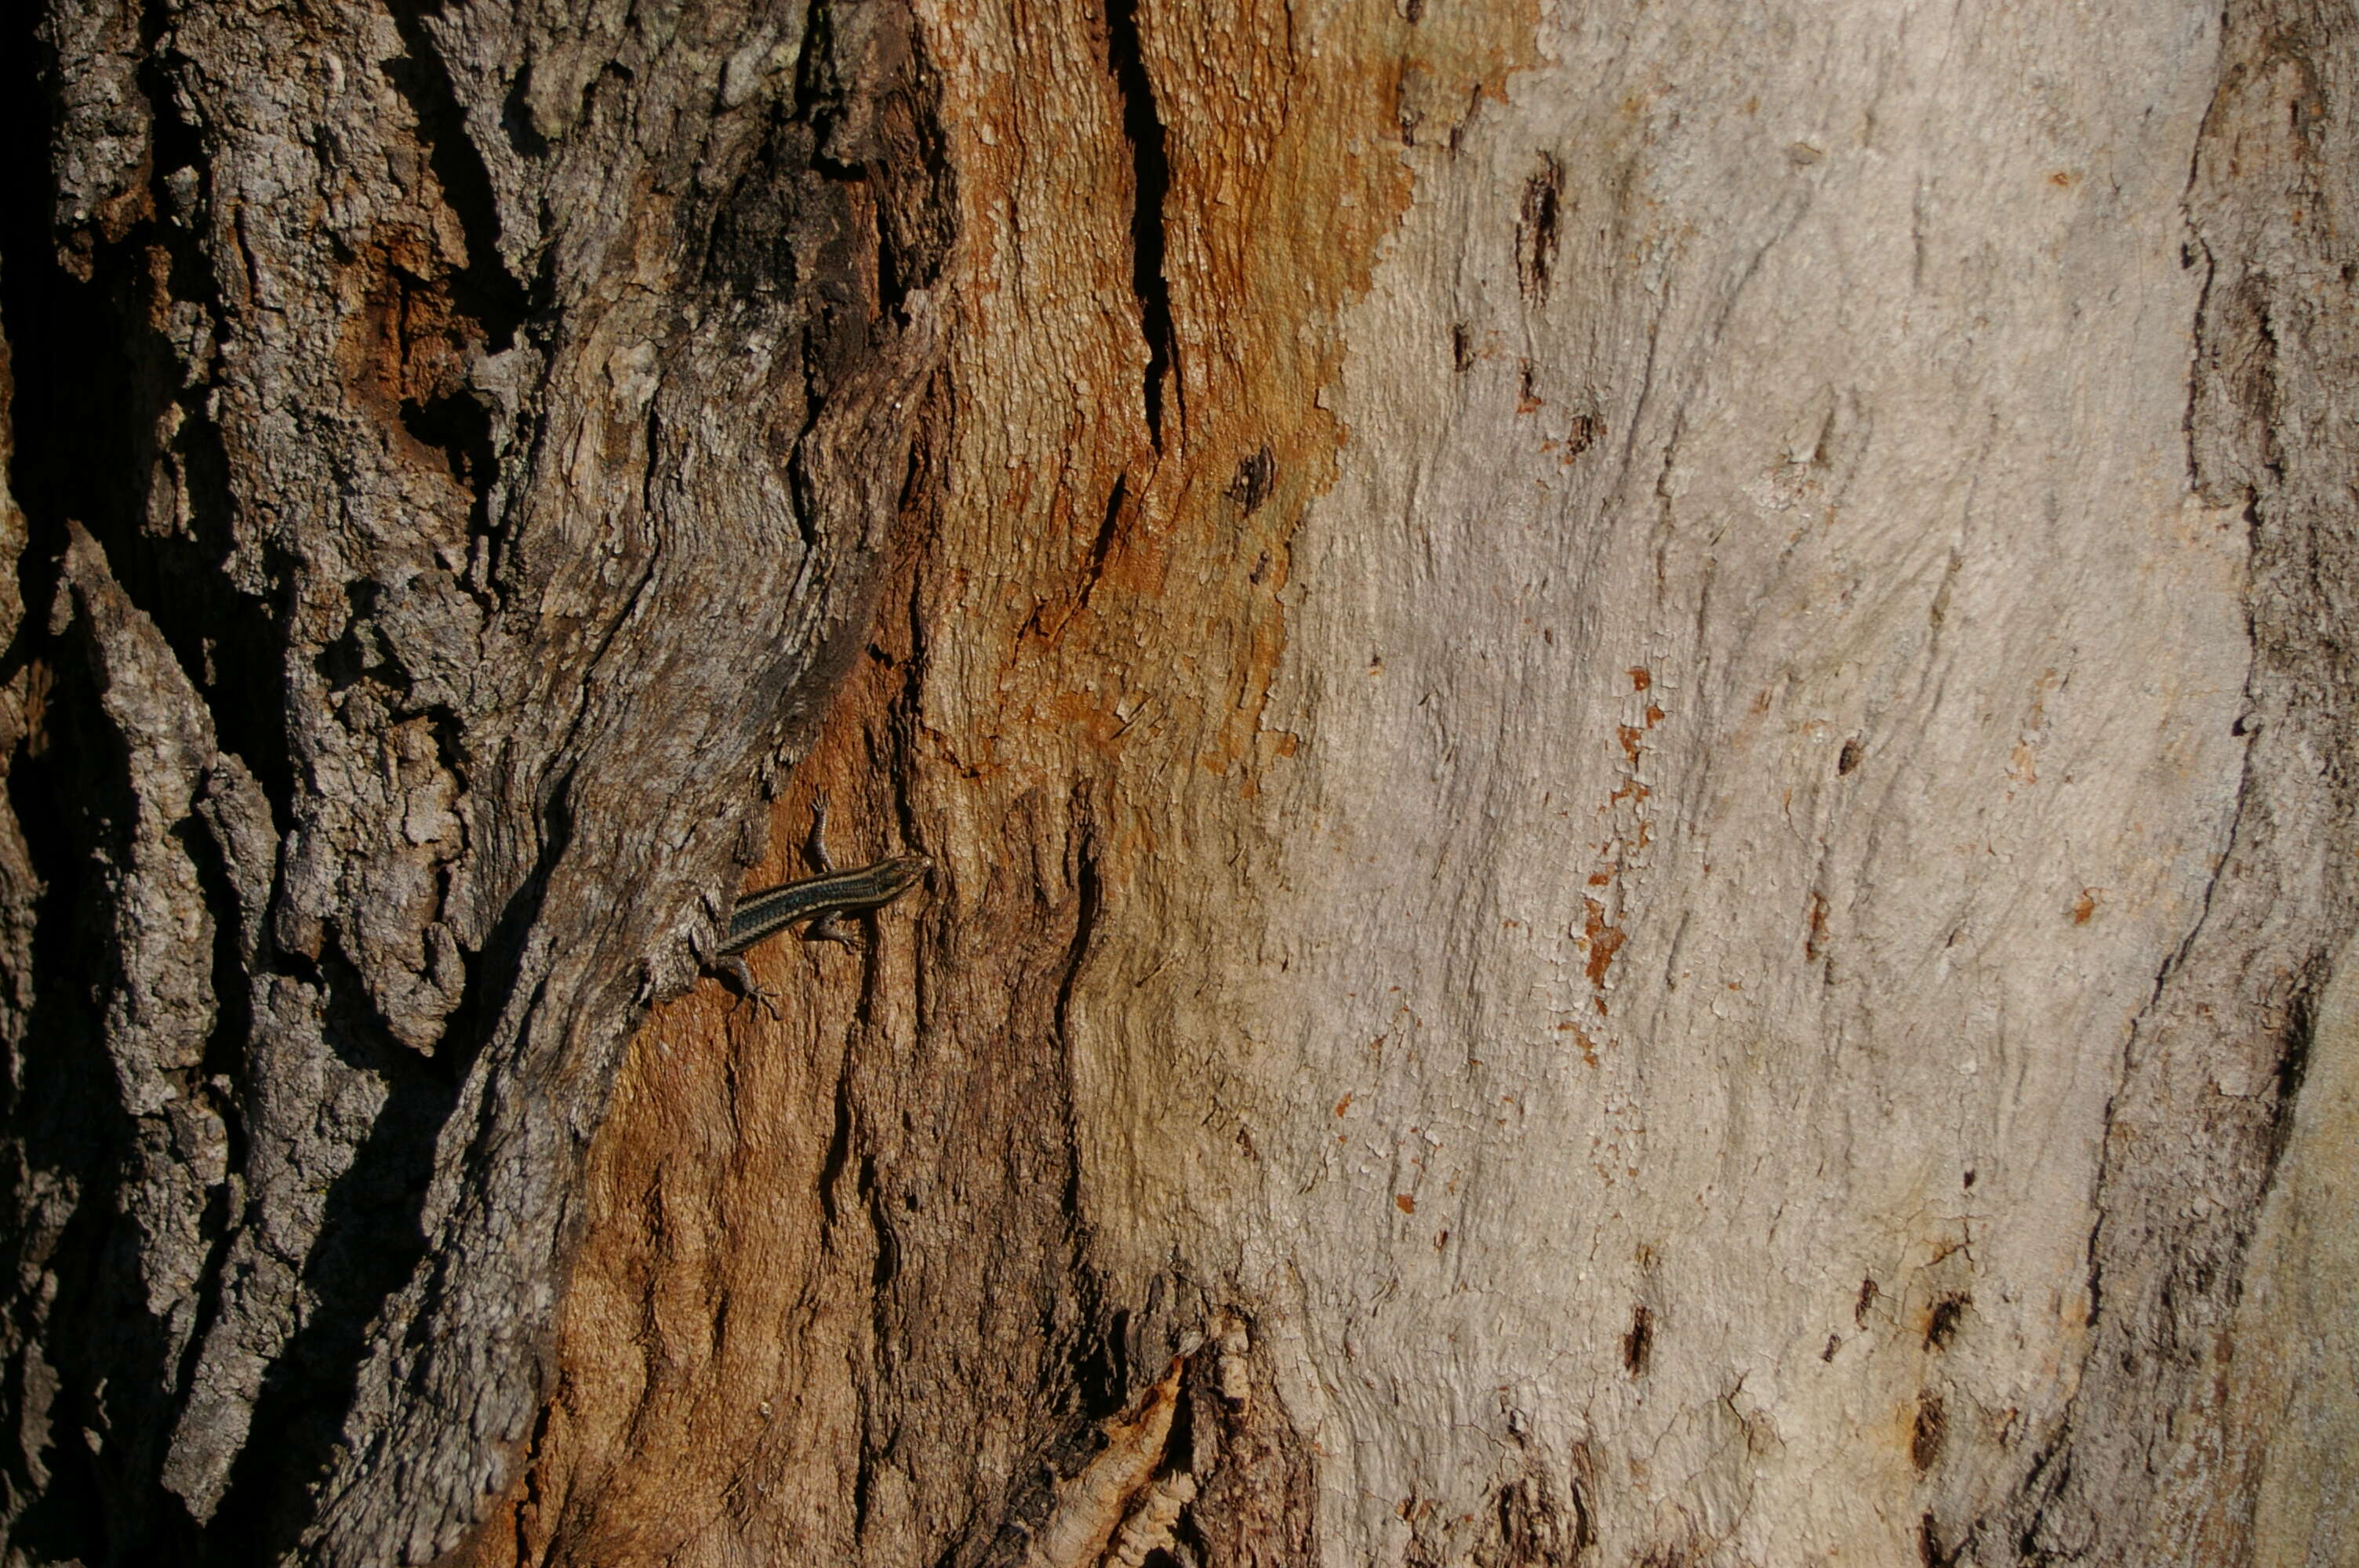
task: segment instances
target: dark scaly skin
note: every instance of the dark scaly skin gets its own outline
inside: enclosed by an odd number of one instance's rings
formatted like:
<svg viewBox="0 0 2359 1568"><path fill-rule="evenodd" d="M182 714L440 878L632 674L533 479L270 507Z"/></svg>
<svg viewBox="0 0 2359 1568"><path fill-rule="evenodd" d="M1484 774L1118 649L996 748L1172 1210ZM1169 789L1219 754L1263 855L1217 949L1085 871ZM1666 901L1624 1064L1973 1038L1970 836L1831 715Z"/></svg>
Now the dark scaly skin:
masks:
<svg viewBox="0 0 2359 1568"><path fill-rule="evenodd" d="M851 940L835 921L839 915L869 914L898 898L926 875L932 864L925 855L894 855L864 867L799 880L748 894L736 903L731 916L727 939L719 950L724 956L739 954L798 921L812 920L806 940Z"/></svg>

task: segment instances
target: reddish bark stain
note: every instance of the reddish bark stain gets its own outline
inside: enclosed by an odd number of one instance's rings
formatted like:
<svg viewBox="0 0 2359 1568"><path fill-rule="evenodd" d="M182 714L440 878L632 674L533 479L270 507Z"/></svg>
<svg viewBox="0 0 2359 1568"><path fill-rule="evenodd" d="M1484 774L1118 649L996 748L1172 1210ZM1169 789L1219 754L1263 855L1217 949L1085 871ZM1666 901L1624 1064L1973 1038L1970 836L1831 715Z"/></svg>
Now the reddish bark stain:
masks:
<svg viewBox="0 0 2359 1568"><path fill-rule="evenodd" d="M1593 987L1603 987L1608 968L1615 953L1625 939L1624 932L1607 924L1603 905L1596 900L1585 898L1586 915L1583 934L1589 948L1585 972Z"/></svg>

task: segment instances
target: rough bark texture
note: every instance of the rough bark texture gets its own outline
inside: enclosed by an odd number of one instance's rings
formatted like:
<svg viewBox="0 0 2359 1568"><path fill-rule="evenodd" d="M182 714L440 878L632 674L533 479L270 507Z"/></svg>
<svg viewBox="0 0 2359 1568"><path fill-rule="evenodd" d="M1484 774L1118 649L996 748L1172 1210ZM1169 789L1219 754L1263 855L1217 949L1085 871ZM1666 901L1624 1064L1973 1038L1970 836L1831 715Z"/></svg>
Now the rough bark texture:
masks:
<svg viewBox="0 0 2359 1568"><path fill-rule="evenodd" d="M419 1563L453 1546L527 1438L585 1143L603 1115L627 1028L653 995L681 989L766 769L807 746L823 693L855 653L886 565L935 343L930 285L949 236L926 65L903 10L873 5L808 26L803 5L156 7L60 3L9 49L18 112L5 318L16 357L14 487L31 521L21 578L37 598L10 650L19 703L42 691L11 775L44 892L8 867L15 931L8 1104L14 1404L6 1510L17 1561Z"/></svg>
<svg viewBox="0 0 2359 1568"><path fill-rule="evenodd" d="M0 837L0 1015L16 1234L6 1483L14 1560L895 1564L2321 1563L2353 1556L2359 995L2353 843L2354 16L2300 3L1975 8L1336 0L556 8L55 9L1 254L21 564L0 712L14 816ZM783 942L753 955L780 1016L680 986L767 762L795 762L753 882L784 876L821 791L842 860L919 849L938 871L855 954Z"/></svg>

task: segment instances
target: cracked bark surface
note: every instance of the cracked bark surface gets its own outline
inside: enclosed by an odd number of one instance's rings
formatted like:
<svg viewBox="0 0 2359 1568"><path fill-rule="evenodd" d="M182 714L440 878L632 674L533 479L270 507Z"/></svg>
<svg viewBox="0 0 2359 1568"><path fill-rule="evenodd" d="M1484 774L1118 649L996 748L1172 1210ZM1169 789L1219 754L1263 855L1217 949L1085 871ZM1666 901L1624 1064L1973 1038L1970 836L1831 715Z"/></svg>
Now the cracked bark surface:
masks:
<svg viewBox="0 0 2359 1568"><path fill-rule="evenodd" d="M16 1561L421 1562L455 1544L527 1436L582 1163L631 1020L686 983L766 775L806 748L827 689L855 652L885 568L936 350L929 286L948 242L924 65L904 12L874 6L813 30L799 5L599 10L341 5L280 11L58 5L16 42L19 161L7 229L5 318L20 381L12 484L31 522L18 576L39 598L11 646L16 690L47 692L13 775L43 889L13 907L29 939L12 1036L12 1542Z"/></svg>
<svg viewBox="0 0 2359 1568"><path fill-rule="evenodd" d="M2353 15L2292 0L2034 11L1298 0L354 6L55 5L16 59L0 274L8 382L0 851L8 1561L951 1565L2317 1563L2348 1559L2359 988L2351 939ZM788 878L820 794L843 862L920 849L937 870L853 952L783 941L752 953L777 1018L689 979L731 887Z"/></svg>

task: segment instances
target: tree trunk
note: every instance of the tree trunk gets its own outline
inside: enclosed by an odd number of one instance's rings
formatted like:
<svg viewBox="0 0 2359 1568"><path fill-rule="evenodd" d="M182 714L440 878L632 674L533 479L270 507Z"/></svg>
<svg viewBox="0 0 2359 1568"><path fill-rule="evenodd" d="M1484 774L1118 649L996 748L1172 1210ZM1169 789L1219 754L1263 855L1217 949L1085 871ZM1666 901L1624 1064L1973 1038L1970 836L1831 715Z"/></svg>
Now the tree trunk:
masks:
<svg viewBox="0 0 2359 1568"><path fill-rule="evenodd" d="M1160 1564L2331 1563L2355 1558L2359 996L2352 871L2359 18L2300 4L1992 9L1327 0L952 7L934 0L206 9L60 1L17 49L0 292L9 362L0 1019L12 1234L4 1482L11 1563ZM854 950L777 941L751 955L771 1010L691 980L734 892L795 876L820 797L839 861L919 849L935 869Z"/></svg>

